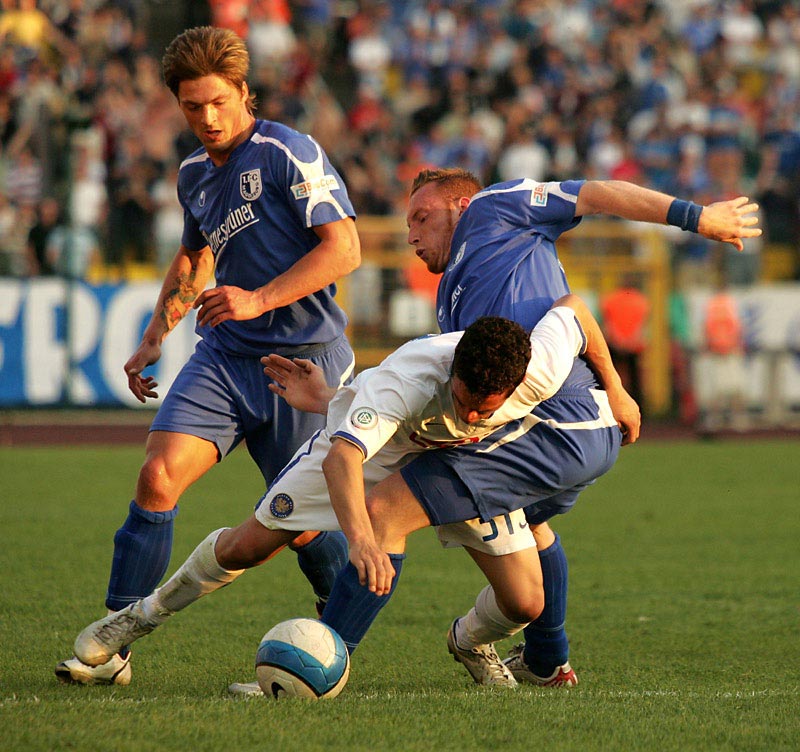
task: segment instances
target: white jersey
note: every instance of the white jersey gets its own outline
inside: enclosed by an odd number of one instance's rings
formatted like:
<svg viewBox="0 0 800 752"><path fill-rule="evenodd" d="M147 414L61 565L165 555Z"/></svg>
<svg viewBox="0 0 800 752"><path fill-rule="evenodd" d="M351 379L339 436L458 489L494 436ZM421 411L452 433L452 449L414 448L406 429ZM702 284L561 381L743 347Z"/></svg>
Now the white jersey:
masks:
<svg viewBox="0 0 800 752"><path fill-rule="evenodd" d="M363 477L366 492L423 451L479 441L509 421L525 417L536 404L553 396L569 373L576 356L585 350L585 336L570 307L557 307L548 312L531 334L532 357L522 384L490 418L471 425L459 420L454 408L450 380L452 362L461 331L408 342L375 368L364 371L349 385L340 388L329 406L327 427L305 442L256 506L256 519L267 528L290 530L339 530L340 526L330 501L321 465L337 436L358 445L364 454ZM522 510L516 510L495 525L477 520L438 527L439 539L446 545L465 545L495 556L535 547L535 542Z"/></svg>
<svg viewBox="0 0 800 752"><path fill-rule="evenodd" d="M534 406L554 395L570 372L575 358L585 350L585 336L571 308L557 307L549 311L531 333L531 359L523 382L491 417L469 425L459 418L454 407L450 378L455 349L463 333L457 332L429 337L407 343L376 367L363 372L349 385L340 389L329 405L327 431L332 436L343 438L359 446L368 460L388 469L397 469L407 463L411 455L427 450L478 442L508 422L525 417Z"/></svg>

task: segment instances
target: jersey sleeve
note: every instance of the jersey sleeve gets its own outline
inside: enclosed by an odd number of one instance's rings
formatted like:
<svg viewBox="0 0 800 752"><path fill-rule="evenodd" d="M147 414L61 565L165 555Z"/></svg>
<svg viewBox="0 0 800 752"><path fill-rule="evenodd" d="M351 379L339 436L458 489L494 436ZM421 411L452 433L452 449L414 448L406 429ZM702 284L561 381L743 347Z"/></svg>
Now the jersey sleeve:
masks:
<svg viewBox="0 0 800 752"><path fill-rule="evenodd" d="M275 139L275 149L270 150L270 158L273 162L272 173L278 181L283 181L282 187L286 194L290 205L304 226L308 228L330 223L348 217L355 217L355 212L349 198L344 182L329 160L321 146L310 136L298 134L281 142Z"/></svg>
<svg viewBox="0 0 800 752"><path fill-rule="evenodd" d="M430 396L420 383L392 369L376 368L359 388L345 417L333 432L333 436L345 439L359 447L363 453L365 461L373 457L394 435L402 423L423 408Z"/></svg>
<svg viewBox="0 0 800 752"><path fill-rule="evenodd" d="M554 242L563 233L579 224L581 218L575 216L575 208L579 191L585 181L579 180L540 182L529 179L523 179L509 184L499 184L488 188L476 195L473 202L481 198L490 198L501 226L533 229Z"/></svg>
<svg viewBox="0 0 800 752"><path fill-rule="evenodd" d="M584 352L586 347L585 335L572 309L565 306L559 306L552 309L544 316L531 333L531 346L532 354L524 380L507 402L508 406L523 405L531 407L553 396L562 385L572 369L575 358Z"/></svg>
<svg viewBox="0 0 800 752"><path fill-rule="evenodd" d="M331 433L352 442L361 448L366 460L371 458L395 435L402 424L416 421L429 406L439 384L448 380L455 347L462 334L461 332L420 338L407 343L386 358L380 366L361 373L347 389L356 389L348 410Z"/></svg>

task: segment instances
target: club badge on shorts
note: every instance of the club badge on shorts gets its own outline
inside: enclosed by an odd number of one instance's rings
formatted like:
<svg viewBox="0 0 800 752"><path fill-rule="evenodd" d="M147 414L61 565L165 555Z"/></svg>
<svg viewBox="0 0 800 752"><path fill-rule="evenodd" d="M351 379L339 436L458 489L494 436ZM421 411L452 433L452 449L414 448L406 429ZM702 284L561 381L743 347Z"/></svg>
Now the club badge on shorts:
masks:
<svg viewBox="0 0 800 752"><path fill-rule="evenodd" d="M294 507L294 503L290 496L284 493L279 493L271 500L269 506L270 514L274 517L280 519L284 519L292 514Z"/></svg>
<svg viewBox="0 0 800 752"><path fill-rule="evenodd" d="M240 191L242 198L248 201L253 201L259 198L262 192L262 186L261 173L260 169L255 169L240 174Z"/></svg>

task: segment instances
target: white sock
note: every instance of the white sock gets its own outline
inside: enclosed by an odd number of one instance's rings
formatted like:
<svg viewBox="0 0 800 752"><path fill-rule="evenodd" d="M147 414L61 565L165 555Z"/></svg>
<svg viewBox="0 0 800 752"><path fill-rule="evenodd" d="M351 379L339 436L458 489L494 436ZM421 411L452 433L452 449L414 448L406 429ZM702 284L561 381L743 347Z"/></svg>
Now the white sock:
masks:
<svg viewBox="0 0 800 752"><path fill-rule="evenodd" d="M226 570L219 565L215 555L215 544L218 537L226 528L222 528L213 532L202 541L167 582L142 601L142 606L148 619L155 623L160 623L173 613L179 611L200 598L234 581L244 570Z"/></svg>
<svg viewBox="0 0 800 752"><path fill-rule="evenodd" d="M525 627L528 623L517 623L510 620L501 612L496 600L494 589L490 586L486 586L476 598L475 606L464 616L459 619L456 626L456 642L460 648L468 650L504 639L517 633Z"/></svg>

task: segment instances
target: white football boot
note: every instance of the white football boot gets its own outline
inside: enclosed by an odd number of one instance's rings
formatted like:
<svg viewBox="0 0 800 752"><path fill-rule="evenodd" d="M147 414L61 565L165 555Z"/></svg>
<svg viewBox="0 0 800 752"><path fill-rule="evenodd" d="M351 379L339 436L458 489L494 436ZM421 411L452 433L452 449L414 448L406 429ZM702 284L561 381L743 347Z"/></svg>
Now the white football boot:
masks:
<svg viewBox="0 0 800 752"><path fill-rule="evenodd" d="M264 694L257 682L240 683L236 682L228 685L228 694L238 697L249 697L264 696Z"/></svg>
<svg viewBox="0 0 800 752"><path fill-rule="evenodd" d="M157 615L153 620L147 617L142 606L142 601L138 601L123 609L93 623L84 629L75 640L74 648L75 656L82 662L91 666L97 666L106 663L123 648L153 631L163 620ZM167 616L170 612L165 612L162 616Z"/></svg>
<svg viewBox="0 0 800 752"><path fill-rule="evenodd" d="M447 643L449 652L453 655L454 660L463 664L477 684L487 686L513 688L517 686L517 682L513 675L500 659L493 644L480 645L470 649L463 649L457 645L455 630L458 619L456 619L451 626L447 634Z"/></svg>
<svg viewBox="0 0 800 752"><path fill-rule="evenodd" d="M55 667L55 674L60 681L64 683L95 685L118 685L125 686L131 683L132 672L129 652L125 659L116 653L108 662L93 667L85 664L74 657L61 662Z"/></svg>

